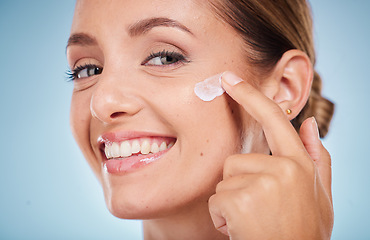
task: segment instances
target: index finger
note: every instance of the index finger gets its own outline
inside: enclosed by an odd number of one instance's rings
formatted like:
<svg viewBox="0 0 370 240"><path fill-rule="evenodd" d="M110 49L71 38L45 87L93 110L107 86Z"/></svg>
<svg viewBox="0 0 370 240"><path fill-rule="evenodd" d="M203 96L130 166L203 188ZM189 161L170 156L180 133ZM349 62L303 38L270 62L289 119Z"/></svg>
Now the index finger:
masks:
<svg viewBox="0 0 370 240"><path fill-rule="evenodd" d="M226 92L248 112L255 120L261 124L271 151L273 155L282 156L302 156L302 154L308 155L303 144L294 128L282 110L277 104L247 82L242 80L231 72L225 72L222 76L222 85Z"/></svg>

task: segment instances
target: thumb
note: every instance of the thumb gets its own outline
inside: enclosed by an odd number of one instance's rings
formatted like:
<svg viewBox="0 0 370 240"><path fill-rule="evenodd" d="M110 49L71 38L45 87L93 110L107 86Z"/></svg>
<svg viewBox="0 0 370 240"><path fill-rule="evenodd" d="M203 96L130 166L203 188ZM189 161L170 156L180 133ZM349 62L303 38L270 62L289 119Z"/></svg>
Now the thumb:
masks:
<svg viewBox="0 0 370 240"><path fill-rule="evenodd" d="M320 139L318 130L317 123L314 117L312 117L305 120L302 124L300 130L300 137L308 153L312 159L315 163L321 180L324 187L331 199L331 159L330 155L323 145Z"/></svg>

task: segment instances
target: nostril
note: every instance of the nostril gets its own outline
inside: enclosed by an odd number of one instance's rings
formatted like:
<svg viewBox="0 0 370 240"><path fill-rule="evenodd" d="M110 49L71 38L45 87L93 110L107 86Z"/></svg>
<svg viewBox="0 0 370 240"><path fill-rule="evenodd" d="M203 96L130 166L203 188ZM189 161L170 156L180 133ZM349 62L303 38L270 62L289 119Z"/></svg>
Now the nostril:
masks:
<svg viewBox="0 0 370 240"><path fill-rule="evenodd" d="M111 119L114 119L119 117L125 115L125 112L115 112L110 115Z"/></svg>

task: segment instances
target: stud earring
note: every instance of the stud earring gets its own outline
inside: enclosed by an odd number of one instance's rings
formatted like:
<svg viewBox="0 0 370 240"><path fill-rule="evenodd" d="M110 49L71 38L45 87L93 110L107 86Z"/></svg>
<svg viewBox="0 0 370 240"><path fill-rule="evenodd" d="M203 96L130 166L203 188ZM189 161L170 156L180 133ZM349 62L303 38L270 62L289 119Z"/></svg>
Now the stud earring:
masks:
<svg viewBox="0 0 370 240"><path fill-rule="evenodd" d="M292 112L292 110L291 109L287 109L286 112L289 116Z"/></svg>

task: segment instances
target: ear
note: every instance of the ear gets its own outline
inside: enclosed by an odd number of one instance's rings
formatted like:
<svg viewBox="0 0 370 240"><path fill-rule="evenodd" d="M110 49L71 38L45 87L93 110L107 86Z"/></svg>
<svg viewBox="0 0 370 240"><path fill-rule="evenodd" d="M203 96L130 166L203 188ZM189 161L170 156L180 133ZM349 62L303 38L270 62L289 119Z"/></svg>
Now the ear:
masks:
<svg viewBox="0 0 370 240"><path fill-rule="evenodd" d="M271 75L261 83L261 89L268 97L272 99L281 107L283 111L287 113L288 117L291 120L295 118L304 107L308 99L310 93L313 76L313 67L309 58L305 53L299 50L290 50L285 52L275 67ZM290 108L291 112L289 115L286 111Z"/></svg>

